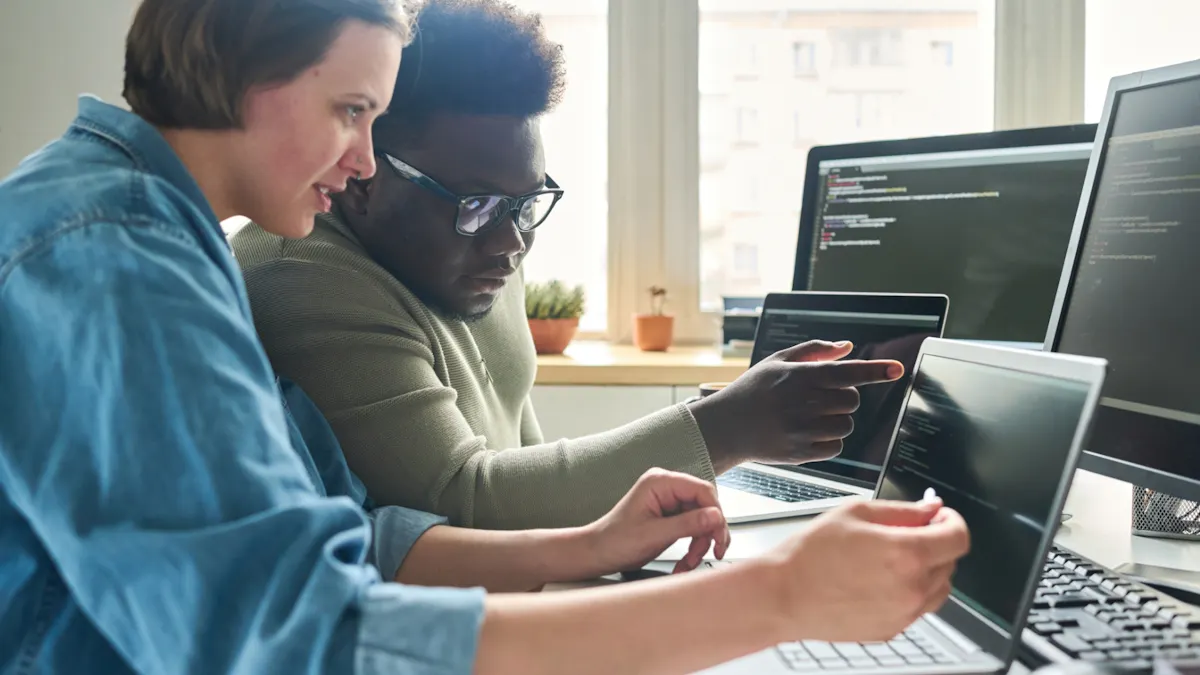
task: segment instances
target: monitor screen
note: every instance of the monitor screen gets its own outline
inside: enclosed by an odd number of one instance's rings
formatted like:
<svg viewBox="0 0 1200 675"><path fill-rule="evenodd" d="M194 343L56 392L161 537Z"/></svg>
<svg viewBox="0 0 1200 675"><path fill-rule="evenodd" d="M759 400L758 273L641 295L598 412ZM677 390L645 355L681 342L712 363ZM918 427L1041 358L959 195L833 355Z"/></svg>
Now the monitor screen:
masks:
<svg viewBox="0 0 1200 675"><path fill-rule="evenodd" d="M843 450L835 459L798 465L771 465L781 469L807 473L812 472L850 481L864 487L875 487L917 355L925 338L939 336L942 318L939 314L890 314L799 309L765 308L761 317L751 362L755 363L778 351L810 340L851 341L855 347L847 359L896 359L904 365L906 376L895 382L859 387L861 404L853 416L854 432L843 441Z"/></svg>
<svg viewBox="0 0 1200 675"><path fill-rule="evenodd" d="M1057 527L1056 502L1081 419L1089 400L1090 388L1086 382L925 354L921 359L876 496L880 499L919 501L929 486L966 520L971 533L971 550L958 564L952 579L952 596L1011 634L1019 619L1029 582L1042 567L1041 546L1048 527Z"/></svg>
<svg viewBox="0 0 1200 675"><path fill-rule="evenodd" d="M1195 256L1200 249L1200 65L1195 65L1189 78L1169 80L1147 86L1141 74L1118 79L1116 93L1109 101L1108 124L1087 194L1090 199L1081 221L1050 337L1054 351L1106 358L1111 366L1083 467L1184 497L1200 498L1200 270Z"/></svg>
<svg viewBox="0 0 1200 675"><path fill-rule="evenodd" d="M819 177L812 210L804 209L813 222L801 224L802 235L812 238L800 251L807 252L808 291L921 292L948 294L951 306L945 332L947 338L1025 343L1028 347L1039 348L1046 332L1092 145L1088 142L830 159L817 163Z"/></svg>

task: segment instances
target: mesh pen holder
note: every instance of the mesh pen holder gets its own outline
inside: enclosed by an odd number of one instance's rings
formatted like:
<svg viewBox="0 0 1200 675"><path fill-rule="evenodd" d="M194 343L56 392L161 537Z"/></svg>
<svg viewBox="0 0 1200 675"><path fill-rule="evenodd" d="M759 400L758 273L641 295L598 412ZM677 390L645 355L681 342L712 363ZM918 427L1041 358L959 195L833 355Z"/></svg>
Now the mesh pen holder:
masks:
<svg viewBox="0 0 1200 675"><path fill-rule="evenodd" d="M1200 541L1200 503L1180 498L1147 488L1133 485L1132 516L1132 533L1140 536Z"/></svg>

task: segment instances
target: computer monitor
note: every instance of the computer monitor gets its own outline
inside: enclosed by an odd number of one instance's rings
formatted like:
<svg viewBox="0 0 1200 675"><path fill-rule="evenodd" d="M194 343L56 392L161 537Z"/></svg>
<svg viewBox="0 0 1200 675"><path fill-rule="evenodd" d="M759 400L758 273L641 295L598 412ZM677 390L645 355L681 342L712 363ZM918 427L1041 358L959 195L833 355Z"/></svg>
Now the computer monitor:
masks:
<svg viewBox="0 0 1200 675"><path fill-rule="evenodd" d="M1111 366L1090 441L1080 467L1179 497L1200 501L1200 259L1200 61L1115 78L1110 85L1095 150L1092 155L1046 342L1047 350L1106 358Z"/></svg>
<svg viewBox="0 0 1200 675"><path fill-rule="evenodd" d="M945 332L947 338L1000 342L1036 349L1042 346L1095 134L1096 125L1070 126L817 147L808 156L793 290L948 294L951 308Z"/></svg>

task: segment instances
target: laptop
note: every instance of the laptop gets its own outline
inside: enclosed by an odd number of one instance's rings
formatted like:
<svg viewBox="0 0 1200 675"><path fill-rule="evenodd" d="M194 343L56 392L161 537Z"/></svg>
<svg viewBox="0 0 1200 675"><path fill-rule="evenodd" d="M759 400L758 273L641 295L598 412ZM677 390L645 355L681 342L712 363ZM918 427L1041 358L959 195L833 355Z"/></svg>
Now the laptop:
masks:
<svg viewBox="0 0 1200 675"><path fill-rule="evenodd" d="M730 523L738 523L817 514L854 498L868 498L874 490L896 417L920 346L927 337L940 337L947 317L948 300L945 295L806 292L769 293L764 300L751 358L752 365L779 351L812 339L833 341L850 340L856 346L847 359L893 358L905 364L906 376L897 382L860 387L861 406L853 416L856 430L845 440L841 454L832 460L793 465L746 463L721 475L717 480L720 501Z"/></svg>
<svg viewBox="0 0 1200 675"><path fill-rule="evenodd" d="M924 342L874 497L880 499L919 501L930 487L966 520L972 535L972 549L958 564L952 579L952 594L941 610L924 616L893 640L879 643L832 643L812 641L788 643L703 671L708 675L764 675L832 670L841 673L1001 673L1009 668L1029 610L1100 392L1106 369L1104 360L931 339Z"/></svg>

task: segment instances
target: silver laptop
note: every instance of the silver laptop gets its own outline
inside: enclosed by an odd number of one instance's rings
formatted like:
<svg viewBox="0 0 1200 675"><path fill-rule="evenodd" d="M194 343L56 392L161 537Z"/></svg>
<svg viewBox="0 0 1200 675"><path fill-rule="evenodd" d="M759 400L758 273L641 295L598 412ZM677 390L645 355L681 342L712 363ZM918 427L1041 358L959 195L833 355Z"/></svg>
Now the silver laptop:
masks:
<svg viewBox="0 0 1200 675"><path fill-rule="evenodd" d="M784 644L705 671L708 675L764 675L832 670L841 673L999 673L1009 669L1050 546L1106 372L1104 360L929 339L920 352L912 384L893 435L875 498L917 501L932 487L948 506L961 512L972 533L972 549L959 563L953 577L951 598L938 612L925 615L894 640L876 643L834 643L807 641Z"/></svg>
<svg viewBox="0 0 1200 675"><path fill-rule="evenodd" d="M868 498L874 489L908 381L908 376L898 382L860 387L862 405L854 415L855 430L836 459L795 466L746 463L727 472L717 479L720 500L728 520L734 523L817 514L853 498ZM793 292L769 294L764 301L751 359L752 365L783 349L813 339L833 341L850 340L856 347L848 358L889 358L901 361L910 374L923 339L941 336L949 302L945 295Z"/></svg>

